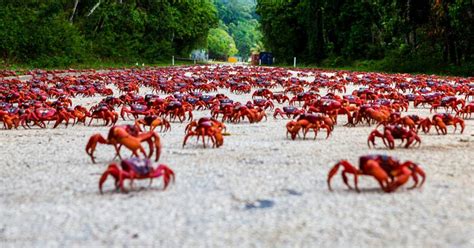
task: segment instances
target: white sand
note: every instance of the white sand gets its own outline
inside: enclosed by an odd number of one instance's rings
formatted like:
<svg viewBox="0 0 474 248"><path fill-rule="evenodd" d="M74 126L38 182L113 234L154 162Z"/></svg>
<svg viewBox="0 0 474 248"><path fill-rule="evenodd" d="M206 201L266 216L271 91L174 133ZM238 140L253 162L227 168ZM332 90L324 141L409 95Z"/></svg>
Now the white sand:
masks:
<svg viewBox="0 0 474 248"><path fill-rule="evenodd" d="M89 136L98 132L106 135L108 127L61 126L56 129L0 130L0 242L1 246L67 247L73 245L133 246L138 245L152 245L162 247L455 247L474 247L474 136L474 120L468 120L464 134L452 134L452 127L446 136L420 134L423 142L420 148L387 150L378 139L379 149L368 149L367 136L374 127L344 128L345 118L341 118L332 136L326 141L322 132L317 139L291 141L285 138L285 125L287 121L270 117L268 121L256 124L227 124L231 136L225 137L225 145L218 149L204 149L192 139L183 150L181 146L186 123L172 123L172 132L161 134L164 145L161 162L169 165L177 174L176 183L164 192L160 190L160 179L150 188L146 188L148 182L139 182L140 189L126 194L114 192L111 179L105 186L105 195L99 195L98 178L113 157L113 148L99 144L96 154L98 164L92 164L84 149ZM404 187L391 194L383 193L372 178L361 178L361 194L345 188L339 175L333 179L334 193L327 190L326 180L328 171L339 159L347 159L356 164L360 155L376 153L387 154L418 163L426 172L427 180L422 189L408 190ZM100 98L74 99L74 104L95 104ZM408 112L425 116L430 115L428 109L412 109ZM251 96L234 95L225 91L233 100L245 101ZM195 112L196 116L208 115L208 111Z"/></svg>

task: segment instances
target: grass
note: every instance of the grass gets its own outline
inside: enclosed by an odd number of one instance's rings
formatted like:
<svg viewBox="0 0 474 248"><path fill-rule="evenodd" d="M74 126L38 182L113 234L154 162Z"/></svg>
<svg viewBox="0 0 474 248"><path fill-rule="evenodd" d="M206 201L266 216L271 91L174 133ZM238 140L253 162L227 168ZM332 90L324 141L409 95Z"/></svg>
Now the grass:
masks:
<svg viewBox="0 0 474 248"><path fill-rule="evenodd" d="M319 69L334 70L343 70L357 72L375 72L398 73L408 73L413 75L420 74L447 76L473 76L474 70L474 65L460 66L447 66L427 68L423 70L415 70L417 69L406 71L398 70L402 68L384 66L383 61L371 60L362 60L343 65L339 64L336 65L330 62L324 62L321 64L297 64L297 68ZM142 68L142 62L129 63L110 61L102 61L98 60L84 63L74 64L68 66L46 67L40 68L45 70L62 69L113 69L136 68ZM16 71L17 75L21 75L30 70L38 68L30 65L18 64L7 65L0 64L0 70L11 70ZM151 64L143 64L147 67L164 67L171 66L171 61L162 61ZM188 65L194 65L193 61L189 60L175 60L175 66ZM289 68L290 69L294 67L290 64L275 64L274 66ZM198 64L203 64L202 62L198 62Z"/></svg>
<svg viewBox="0 0 474 248"><path fill-rule="evenodd" d="M69 66L43 67L39 69L46 70L54 70L75 69L79 70L84 69L94 69L98 70L103 69L113 69L136 68L143 68L142 64L146 67L165 67L172 66L171 61L162 61L150 64L145 64L141 62L131 63L126 63L110 61L94 61L90 62L69 65ZM14 64L8 65L0 64L0 70L10 70L14 71L19 75L23 74L28 71L39 68L30 65L20 64ZM175 66L189 65L193 65L195 62L188 60L175 60ZM202 62L197 62L197 64L202 64Z"/></svg>
<svg viewBox="0 0 474 248"><path fill-rule="evenodd" d="M470 77L474 76L474 64L467 64L463 66L445 65L440 66L422 67L413 65L413 67L406 65L403 67L399 67L392 65L388 66L381 60L359 60L348 64L340 65L334 65L330 63L312 64L297 64L297 68L319 69L334 70L343 70L355 72L372 72L395 73L406 73L414 75L421 74L428 75L451 76L455 76ZM293 68L292 64L277 64L273 66L289 68Z"/></svg>
<svg viewBox="0 0 474 248"><path fill-rule="evenodd" d="M436 70L416 71L402 72L404 71L389 70L377 67L376 68L372 67L358 66L354 65L338 66L334 66L311 64L296 65L298 66L295 68L310 69L337 70L341 70L355 72L369 72L392 73L404 73L414 75L428 75L449 76L472 77L474 72L467 69L453 67L450 70L448 66L446 70ZM289 68L289 69L293 68L293 65L282 65L278 64L272 66Z"/></svg>

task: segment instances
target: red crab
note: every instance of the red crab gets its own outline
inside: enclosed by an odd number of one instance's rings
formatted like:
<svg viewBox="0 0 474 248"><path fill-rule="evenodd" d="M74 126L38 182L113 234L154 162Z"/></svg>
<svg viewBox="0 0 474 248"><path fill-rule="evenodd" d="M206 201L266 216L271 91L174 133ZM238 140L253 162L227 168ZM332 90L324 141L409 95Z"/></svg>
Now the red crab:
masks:
<svg viewBox="0 0 474 248"><path fill-rule="evenodd" d="M273 97L273 92L268 89L263 88L261 89L257 89L252 95L252 99L254 99L256 97L262 97L268 99L272 99Z"/></svg>
<svg viewBox="0 0 474 248"><path fill-rule="evenodd" d="M207 136L211 139L213 146L217 148L223 145L223 137L222 130L226 129L225 125L213 118L203 117L197 121L193 121L186 126L185 130L186 134L183 141L183 147L185 146L188 138L192 136L197 136L197 140L201 135L204 148L206 147L205 136Z"/></svg>
<svg viewBox="0 0 474 248"><path fill-rule="evenodd" d="M129 115L131 114L136 120L138 117L138 115L142 115L146 116L148 115L152 115L156 112L154 110L149 108L145 105L139 104L131 104L129 108L125 105L123 105L121 110L120 115L124 121L125 119L125 114Z"/></svg>
<svg viewBox="0 0 474 248"><path fill-rule="evenodd" d="M459 124L461 128L461 135L463 132L465 127L464 120L461 119L457 117L455 117L450 114L445 113L443 114L435 114L432 118L432 123L434 126L438 134L439 134L440 130L442 134L446 135L447 133L447 126L451 125L455 127L453 133L456 132L457 128L457 124Z"/></svg>
<svg viewBox="0 0 474 248"><path fill-rule="evenodd" d="M405 127L407 127L415 131L417 131L419 127L420 128L426 129L426 120L430 121L429 120L429 118L424 118L420 117L417 115L409 115L401 117L400 113L396 112L392 113L391 112L390 120L390 124L399 124Z"/></svg>
<svg viewBox="0 0 474 248"><path fill-rule="evenodd" d="M286 102L286 101L290 101L290 99L285 94L281 93L274 93L272 99L279 103L280 104L282 104Z"/></svg>
<svg viewBox="0 0 474 248"><path fill-rule="evenodd" d="M193 112L193 106L187 102L183 102L175 101L174 100L169 102L167 106L165 108L165 116L169 116L169 120L175 120L177 117L180 122L184 122L186 119L186 112L188 115L188 120L192 120L193 119L193 115L192 110Z"/></svg>
<svg viewBox="0 0 474 248"><path fill-rule="evenodd" d="M0 121L3 122L5 130L6 129L10 129L14 128L17 129L20 124L20 117L16 114L12 114L7 111L1 110L0 111Z"/></svg>
<svg viewBox="0 0 474 248"><path fill-rule="evenodd" d="M303 139L305 139L308 132L311 130L315 133L314 139L316 139L317 135L321 128L327 129L326 130L327 134L326 139L330 136L331 132L331 127L326 124L322 121L316 121L310 122L309 120L305 119L299 119L296 121L291 121L286 124L286 128L287 130L286 135L290 134L292 140L295 140L297 136L299 136L300 129L303 133Z"/></svg>
<svg viewBox="0 0 474 248"><path fill-rule="evenodd" d="M417 187L419 182L419 175L423 179L419 185L420 188L423 184L426 177L424 171L416 164L410 161L407 161L402 163L390 156L384 155L368 155L359 157L359 170L346 160L342 160L333 166L328 175L327 182L329 190L332 190L330 182L332 178L338 171L339 167L343 166L342 176L344 184L350 189L352 189L348 182L347 174L354 174L354 184L356 192L360 192L358 185L358 176L361 175L373 176L378 182L383 191L388 193L393 192L398 188L406 183L411 177L414 181L414 185L408 189L412 189Z"/></svg>
<svg viewBox="0 0 474 248"><path fill-rule="evenodd" d="M253 101L253 105L261 108L265 109L265 110L269 108L271 110L273 110L274 106L273 102L271 100L259 99L254 99ZM248 106L249 108L253 108L253 106Z"/></svg>
<svg viewBox="0 0 474 248"><path fill-rule="evenodd" d="M470 118L471 118L472 113L474 113L474 102L471 102L459 110L456 114L456 117L461 117L465 119Z"/></svg>
<svg viewBox="0 0 474 248"><path fill-rule="evenodd" d="M42 128L46 127L45 121L55 121L53 128L56 128L60 123L64 121L67 127L69 123L69 119L73 117L63 108L58 108L58 110L51 108L46 108L40 107L42 108L37 108L33 110L29 109L26 110L24 115L21 116L21 124L24 128L25 126L29 127L28 123L31 121Z"/></svg>
<svg viewBox="0 0 474 248"><path fill-rule="evenodd" d="M435 113L439 107L444 107L446 112L447 111L448 111L450 107L454 112L457 112L459 110L458 106L461 105L460 108L462 109L465 105L465 100L461 99L458 99L454 96L445 96L440 100L433 103L430 109L430 114L434 109Z"/></svg>
<svg viewBox="0 0 474 248"><path fill-rule="evenodd" d="M156 162L159 158L161 153L161 146L160 137L153 131L144 132L140 132L140 127L133 125L125 125L123 126L114 126L110 128L108 135L106 140L101 134L95 134L90 137L88 142L86 146L86 150L87 154L91 157L92 162L95 163L94 152L98 143L105 144L113 145L117 154L115 155L121 158L120 153L120 149L122 145L131 150L134 156L138 157L138 150L145 156L149 158L153 155L154 149L156 149ZM141 144L143 142L147 142L149 146L150 150L148 156Z"/></svg>
<svg viewBox="0 0 474 248"><path fill-rule="evenodd" d="M370 149L370 142L375 148L375 137L382 138L383 142L387 146L391 149L395 149L395 144L394 139L402 139L402 145L406 138L405 148L409 148L409 146L413 144L413 142L421 144L421 140L415 131L411 129L405 128L401 125L388 125L384 126L384 131L385 132L381 133L376 129L370 133L367 142Z"/></svg>
<svg viewBox="0 0 474 248"><path fill-rule="evenodd" d="M284 106L282 109L278 108L275 109L273 117L276 119L279 114L283 119L285 115L289 119L292 115L294 119L295 118L302 114L305 114L305 110L303 109L299 109L295 107L291 106Z"/></svg>
<svg viewBox="0 0 474 248"><path fill-rule="evenodd" d="M164 130L165 132L171 129L171 127L170 123L166 119L158 117L157 115L148 115L143 118L139 119L138 118L135 122L136 127L141 125L150 127L150 131L154 131L156 127L160 126L160 132Z"/></svg>
<svg viewBox="0 0 474 248"><path fill-rule="evenodd" d="M90 116L90 114L88 110L85 107L78 105L74 107L74 108L71 112L75 119L75 122L72 124L74 125L77 123L81 122L82 123L85 125L87 115L88 116Z"/></svg>
<svg viewBox="0 0 474 248"><path fill-rule="evenodd" d="M174 172L167 166L163 164L159 164L156 168L153 167L149 159L131 158L120 161L120 166L115 163L110 164L107 169L102 175L99 182L99 189L102 195L103 192L102 189L104 183L107 179L110 174L115 180L115 186L117 190L119 189L126 193L123 183L125 179L130 179L130 188L133 189L133 181L136 179L150 179L150 186L154 178L163 177L163 189L165 190L168 186L170 182L174 182L175 178Z"/></svg>
<svg viewBox="0 0 474 248"><path fill-rule="evenodd" d="M304 120L306 120L313 124L317 122L320 122L325 124L329 127L331 131L334 130L334 123L333 119L328 116L325 115L320 113L315 113L317 114L302 114L298 117L297 121Z"/></svg>
<svg viewBox="0 0 474 248"><path fill-rule="evenodd" d="M109 126L109 122L111 126L112 125L115 125L118 120L119 115L115 110L114 112L113 107L103 103L99 103L99 105L92 107L90 113L91 111L90 118L91 118L88 125L90 126L93 120L95 119L99 120L100 119L104 120L104 126Z"/></svg>

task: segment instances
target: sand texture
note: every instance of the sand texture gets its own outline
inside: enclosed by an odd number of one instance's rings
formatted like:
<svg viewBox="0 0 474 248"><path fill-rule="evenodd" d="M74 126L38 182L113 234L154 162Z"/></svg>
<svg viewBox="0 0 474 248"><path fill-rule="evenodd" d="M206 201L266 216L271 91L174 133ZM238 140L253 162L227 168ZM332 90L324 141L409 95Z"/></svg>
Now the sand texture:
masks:
<svg viewBox="0 0 474 248"><path fill-rule="evenodd" d="M474 119L466 120L465 134L453 133L453 127L448 127L449 135L436 135L434 128L429 135L420 133L422 143L420 147L405 149L397 146L395 150L387 150L380 139L376 149L367 148L367 137L374 126L343 127L347 119L341 116L332 136L326 140L324 131L314 141L311 134L309 139L292 141L285 137L285 125L289 120L271 118L273 111L267 111L269 119L260 123L250 124L246 121L239 124L226 124L230 135L225 137L224 145L217 149L204 148L192 138L183 149L182 144L186 123L172 123L172 132L162 133L163 153L160 162L166 164L176 172L176 182L165 191L161 191L161 180L156 180L150 189L147 181L138 182L136 191L121 193L114 191L112 180L106 182L104 195L99 194L98 183L100 175L112 161L114 153L112 146L99 145L97 149L97 164L92 164L85 151L86 140L94 133L106 135L109 128L96 124L91 127L80 125L66 128L62 125L55 129L38 129L0 130L0 243L2 247L62 247L94 245L117 246L153 245L159 247L474 247ZM411 160L419 164L427 173L427 181L421 189L407 190L407 185L390 194L383 193L374 179L365 176L360 179L361 194L346 188L338 174L333 181L334 192L329 191L326 182L328 170L339 160L346 159L356 165L360 156L367 154L388 154L403 160ZM102 97L74 98L73 103L89 107L98 102ZM234 100L244 102L251 99L250 95L235 95L226 90L220 90ZM427 108L414 109L411 105L408 114L431 116ZM194 111L196 117L209 116L209 111ZM133 123L121 119L118 123ZM142 89L141 95L151 90Z"/></svg>

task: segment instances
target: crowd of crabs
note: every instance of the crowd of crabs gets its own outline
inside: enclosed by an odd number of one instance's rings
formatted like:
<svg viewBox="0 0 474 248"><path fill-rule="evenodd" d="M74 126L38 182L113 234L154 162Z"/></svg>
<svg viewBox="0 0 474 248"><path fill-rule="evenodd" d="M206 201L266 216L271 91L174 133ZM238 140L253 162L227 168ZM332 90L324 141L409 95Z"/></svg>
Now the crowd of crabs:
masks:
<svg viewBox="0 0 474 248"><path fill-rule="evenodd" d="M344 71L325 71L314 69L301 69L290 71L286 69L261 67L196 66L186 67L130 69L101 71L48 71L36 70L29 72L31 79L21 80L17 77L0 77L0 119L4 129L33 128L47 128L49 122L54 122L53 127L81 124L90 126L94 121L110 128L107 135L96 134L90 137L86 147L86 152L95 164L94 152L98 144L111 144L122 162L110 164L99 180L99 191L109 175L115 178L115 188L126 191L123 181L128 178L133 189L133 179L150 179L162 177L165 189L174 179L174 173L168 166L161 164L154 168L150 159L155 153L155 161L159 161L161 150L160 135L155 131L168 132L174 122L187 122L183 142L183 148L190 137L196 137L206 148L206 138L215 149L223 145L226 132L226 123L257 123L267 119L267 112L276 119L283 118L289 119L286 125L286 135L293 140L301 137L305 140L309 131L314 132L314 140L322 129L328 139L338 122L338 116L345 116L347 121L343 126L376 125L375 129L369 133L367 141L369 147L374 146L376 138L380 138L387 148L395 149L395 140L400 140L405 149L421 143L420 132L429 133L434 128L437 134L447 135L447 126L453 126L456 133L459 125L461 134L465 128L464 119L469 119L474 111L474 79L466 78L374 73L360 73ZM412 178L414 182L414 187L423 185L425 174L419 166L411 161L401 162L389 156L381 155L361 156L358 169L345 160L339 162L330 170L327 180L329 188L331 179L342 165L342 181L351 188L346 174L353 174L356 191L359 174L373 176L385 192L392 192ZM85 98L101 96L101 101L89 108L72 104L75 97ZM403 115L411 105L415 108L429 107L432 116ZM233 94L251 94L251 100L241 104L222 92ZM132 158L122 158L120 151L123 146L132 152ZM194 118L193 111L209 111L208 117ZM132 119L134 124L116 124L120 120ZM150 94L140 94L142 88L152 89ZM351 92L346 92L349 85L358 89ZM13 76L10 72L3 76ZM148 152L144 147L148 143Z"/></svg>

